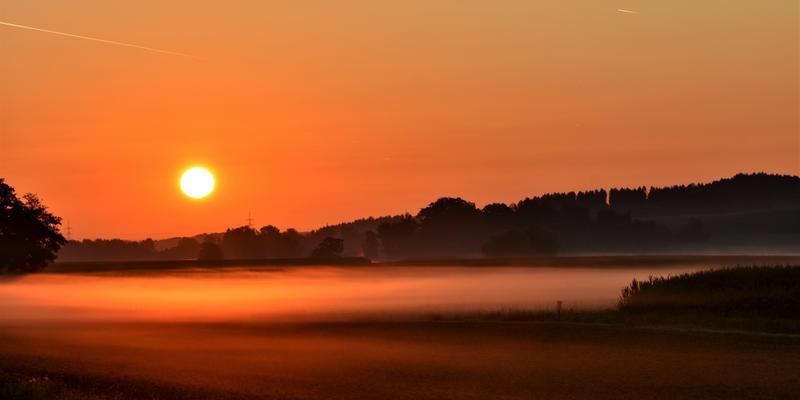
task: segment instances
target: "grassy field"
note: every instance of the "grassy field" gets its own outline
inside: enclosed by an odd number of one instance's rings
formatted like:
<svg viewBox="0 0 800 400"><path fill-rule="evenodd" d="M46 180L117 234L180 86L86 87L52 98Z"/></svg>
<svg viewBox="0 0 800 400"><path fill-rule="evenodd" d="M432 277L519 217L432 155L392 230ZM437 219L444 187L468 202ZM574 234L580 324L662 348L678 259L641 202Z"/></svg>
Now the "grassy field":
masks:
<svg viewBox="0 0 800 400"><path fill-rule="evenodd" d="M100 399L102 398L92 394L78 389L69 387L66 383L57 379L52 379L46 374L37 374L11 373L0 370L0 399L17 400L48 400L52 399L69 400L79 400Z"/></svg>
<svg viewBox="0 0 800 400"><path fill-rule="evenodd" d="M16 377L2 386L7 399L28 399L27 393L35 393L42 398L180 399L497 399L613 399L626 398L649 399L789 399L800 390L800 338L786 336L667 331L603 325L524 322L415 322L283 324L106 324L63 326L15 326L0 332L0 369L6 377Z"/></svg>
<svg viewBox="0 0 800 400"><path fill-rule="evenodd" d="M635 280L622 291L618 313L629 319L675 321L701 326L768 331L779 331L800 333L800 266L754 266L701 271L668 277L652 277L643 281Z"/></svg>
<svg viewBox="0 0 800 400"><path fill-rule="evenodd" d="M669 277L651 277L645 281L634 281L623 290L620 302L621 311L629 313L663 312L680 313L701 313L724 316L783 318L800 319L800 266L774 266L770 267L744 267L702 271Z"/></svg>
<svg viewBox="0 0 800 400"><path fill-rule="evenodd" d="M792 399L800 389L800 317L797 306L800 267L749 267L696 272L669 277L655 277L621 288L620 308L600 311L506 309L494 311L448 313L333 322L270 322L251 320L199 323L75 321L51 319L37 320L0 320L0 399L168 399L585 399ZM643 265L662 266L663 257L592 258L597 267L635 260ZM562 260L565 266L582 265L588 258ZM680 262L726 261L692 256Z"/></svg>
<svg viewBox="0 0 800 400"><path fill-rule="evenodd" d="M635 327L651 327L692 330L744 331L800 335L800 266L758 266L712 269L669 276L653 276L641 281L634 279L632 283L621 290L619 305L614 309L588 311L564 309L560 312L522 309L510 309L469 313L441 313L428 315L431 320L467 321L474 320L558 322L601 324L612 324Z"/></svg>

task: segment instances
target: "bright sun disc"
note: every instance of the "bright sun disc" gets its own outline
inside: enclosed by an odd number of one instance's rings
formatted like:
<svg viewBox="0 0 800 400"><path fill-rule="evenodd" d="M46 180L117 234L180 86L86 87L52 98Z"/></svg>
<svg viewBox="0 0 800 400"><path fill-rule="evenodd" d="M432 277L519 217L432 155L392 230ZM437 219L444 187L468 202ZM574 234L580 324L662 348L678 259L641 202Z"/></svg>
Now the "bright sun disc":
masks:
<svg viewBox="0 0 800 400"><path fill-rule="evenodd" d="M181 190L189 197L198 199L205 197L213 191L215 184L215 180L211 172L204 168L200 167L194 167L185 171L182 175L180 181Z"/></svg>

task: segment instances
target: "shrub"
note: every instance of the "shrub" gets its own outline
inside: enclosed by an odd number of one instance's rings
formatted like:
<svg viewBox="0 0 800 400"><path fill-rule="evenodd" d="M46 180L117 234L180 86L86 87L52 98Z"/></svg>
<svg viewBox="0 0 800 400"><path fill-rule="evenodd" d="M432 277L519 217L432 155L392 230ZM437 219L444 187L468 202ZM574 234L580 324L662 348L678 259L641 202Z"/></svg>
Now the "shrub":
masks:
<svg viewBox="0 0 800 400"><path fill-rule="evenodd" d="M620 310L631 312L646 312L650 311L683 313L687 312L706 313L724 316L731 316L800 319L800 266L773 266L771 267L743 267L709 270L668 277L651 277L644 281L633 280L629 286L623 289L619 303Z"/></svg>

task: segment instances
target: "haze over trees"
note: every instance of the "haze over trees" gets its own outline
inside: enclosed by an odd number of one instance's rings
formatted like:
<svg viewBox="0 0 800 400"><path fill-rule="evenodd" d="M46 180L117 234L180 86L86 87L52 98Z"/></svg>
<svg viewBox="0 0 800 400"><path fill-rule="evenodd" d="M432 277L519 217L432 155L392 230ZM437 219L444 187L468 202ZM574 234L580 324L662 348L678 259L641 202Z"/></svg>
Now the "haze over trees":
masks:
<svg viewBox="0 0 800 400"><path fill-rule="evenodd" d="M154 240L150 239L139 241L131 241L116 239L97 239L93 240L87 239L80 241L68 241L58 254L59 261L114 261L137 260L146 260L158 258ZM177 249L167 252L167 256L172 256L179 257ZM195 258L197 253L195 254L186 258Z"/></svg>
<svg viewBox="0 0 800 400"><path fill-rule="evenodd" d="M369 230L364 233L364 237L362 243L362 252L363 256L372 259L377 259L380 254L380 242L377 236L373 231Z"/></svg>
<svg viewBox="0 0 800 400"><path fill-rule="evenodd" d="M519 257L561 254L581 254L716 251L739 251L747 246L757 249L798 250L800 246L800 176L758 174L743 174L709 183L656 188L616 188L564 193L553 193L524 199L512 204L493 203L480 208L470 201L456 197L442 197L413 214L361 219L302 233L290 228L283 231L270 225L257 229L247 226L229 229L225 232L181 239L169 248L158 250L155 241L86 240L69 242L59 254L60 260L193 259L199 256L202 242L207 242L206 257L212 243L225 259L292 258L320 255L365 256L371 259L397 259L413 257Z"/></svg>
<svg viewBox="0 0 800 400"><path fill-rule="evenodd" d="M209 261L221 260L225 258L224 257L221 248L214 241L210 240L199 245L199 249L197 257L198 260Z"/></svg>
<svg viewBox="0 0 800 400"><path fill-rule="evenodd" d="M340 257L343 251L344 247L344 241L341 239L330 237L326 237L312 252L312 257L321 258L325 258Z"/></svg>
<svg viewBox="0 0 800 400"><path fill-rule="evenodd" d="M39 271L56 258L56 254L60 248L66 241L59 231L60 218L52 215L34 194L23 194L22 199L18 198L13 188L5 183L4 179L0 178L0 273L22 273Z"/></svg>
<svg viewBox="0 0 800 400"><path fill-rule="evenodd" d="M484 254L495 257L514 256L541 255L545 255L549 256L556 255L560 246L559 239L555 233L534 225L526 230L519 230L513 229L490 237L487 242L483 245L482 250Z"/></svg>

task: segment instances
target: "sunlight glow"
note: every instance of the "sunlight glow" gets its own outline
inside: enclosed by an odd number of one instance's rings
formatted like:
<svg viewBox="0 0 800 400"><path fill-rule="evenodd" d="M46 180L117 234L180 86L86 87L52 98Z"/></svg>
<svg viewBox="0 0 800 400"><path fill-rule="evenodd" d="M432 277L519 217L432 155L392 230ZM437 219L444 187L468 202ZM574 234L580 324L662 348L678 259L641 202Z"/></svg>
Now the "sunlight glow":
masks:
<svg viewBox="0 0 800 400"><path fill-rule="evenodd" d="M198 199L203 198L210 194L213 190L215 185L215 181L214 177L208 169L201 167L194 167L185 171L182 175L180 181L180 187L184 194L192 198Z"/></svg>

